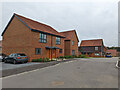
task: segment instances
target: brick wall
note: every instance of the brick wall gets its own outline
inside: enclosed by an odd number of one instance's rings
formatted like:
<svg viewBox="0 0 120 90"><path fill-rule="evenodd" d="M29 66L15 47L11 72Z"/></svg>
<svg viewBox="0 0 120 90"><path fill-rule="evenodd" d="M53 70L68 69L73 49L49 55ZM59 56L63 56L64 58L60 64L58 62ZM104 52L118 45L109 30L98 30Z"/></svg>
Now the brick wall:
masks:
<svg viewBox="0 0 120 90"><path fill-rule="evenodd" d="M25 53L27 53L25 54L29 56L30 54L29 50L30 50L31 45L30 41L31 31L20 21L15 17L14 17L11 23L4 34L2 38L3 38L2 43L2 53L6 54L7 55L11 54L12 53L16 53L18 52Z"/></svg>
<svg viewBox="0 0 120 90"><path fill-rule="evenodd" d="M78 42L75 32L74 32L72 37L71 40L66 40L65 43L65 55L72 55L72 50L75 50L75 55L78 56ZM74 41L74 45L72 45L72 41Z"/></svg>
<svg viewBox="0 0 120 90"><path fill-rule="evenodd" d="M75 32L73 34L72 40L71 38L70 44L71 50L70 51L70 55L72 55L72 50L75 50L75 55L78 56L78 42ZM74 41L74 45L72 45L72 41Z"/></svg>
<svg viewBox="0 0 120 90"><path fill-rule="evenodd" d="M39 40L39 33L37 32L32 32L31 39L32 46L31 51L31 56L29 57L36 58L42 58L40 57L44 58L43 57L51 58L51 49L49 52L49 49L46 49L45 46L51 46L51 35L47 35L47 43L40 43ZM61 38L61 44L60 45L56 45L56 36L52 36L52 46L55 47L55 46L61 49L62 49L62 53L60 55L59 53L59 49L56 49L56 57L63 56L64 56L64 40L65 39ZM35 55L35 48L41 48L41 54L39 55ZM55 49L53 49L52 52L52 58L55 58Z"/></svg>
<svg viewBox="0 0 120 90"><path fill-rule="evenodd" d="M43 57L47 58L45 57L49 58L49 56L50 56L51 59L51 55L50 55L48 55L49 51L49 49L46 49L45 46L51 46L51 35L47 35L47 43L40 43L39 40L39 33L37 32L33 32L20 21L15 17L14 17L12 21L6 31L3 36L2 49L2 53L6 54L7 55L11 54L12 53L25 53L28 57L30 62L32 59L39 58L43 58ZM54 36L52 36L53 40L53 42L52 46L55 46L61 49L63 49L63 50L62 54L59 54L59 49L56 49L56 53L56 57L61 56L65 55L64 54L64 40L65 39L61 38L61 43L60 45L56 45L56 37ZM35 48L41 48L41 54L39 55L35 55ZM55 50L53 50L53 56L55 56L54 54ZM50 53L51 54L51 50Z"/></svg>

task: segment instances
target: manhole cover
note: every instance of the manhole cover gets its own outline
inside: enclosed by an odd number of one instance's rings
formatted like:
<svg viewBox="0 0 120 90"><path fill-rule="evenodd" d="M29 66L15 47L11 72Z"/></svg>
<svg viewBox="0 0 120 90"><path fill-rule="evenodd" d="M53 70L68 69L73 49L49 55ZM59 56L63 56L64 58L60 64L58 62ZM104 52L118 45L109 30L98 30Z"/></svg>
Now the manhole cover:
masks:
<svg viewBox="0 0 120 90"><path fill-rule="evenodd" d="M63 85L64 85L64 82L60 81L53 81L52 84L52 86Z"/></svg>

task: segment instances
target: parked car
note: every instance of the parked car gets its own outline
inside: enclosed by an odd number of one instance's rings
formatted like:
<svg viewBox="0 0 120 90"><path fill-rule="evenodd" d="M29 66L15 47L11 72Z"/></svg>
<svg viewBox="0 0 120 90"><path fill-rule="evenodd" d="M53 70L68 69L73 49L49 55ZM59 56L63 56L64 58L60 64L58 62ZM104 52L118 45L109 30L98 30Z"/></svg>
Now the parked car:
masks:
<svg viewBox="0 0 120 90"><path fill-rule="evenodd" d="M2 56L0 54L0 62L2 62Z"/></svg>
<svg viewBox="0 0 120 90"><path fill-rule="evenodd" d="M104 56L110 58L113 56L109 55Z"/></svg>
<svg viewBox="0 0 120 90"><path fill-rule="evenodd" d="M14 53L12 54L8 55L10 56L5 57L4 61L5 63L9 62L15 64L19 62L26 63L28 62L28 57L23 53Z"/></svg>
<svg viewBox="0 0 120 90"><path fill-rule="evenodd" d="M4 60L7 55L6 55L2 53L0 55L0 61L4 62Z"/></svg>
<svg viewBox="0 0 120 90"><path fill-rule="evenodd" d="M111 58L111 56L112 58L111 53L108 52L108 54L107 52L105 57Z"/></svg>

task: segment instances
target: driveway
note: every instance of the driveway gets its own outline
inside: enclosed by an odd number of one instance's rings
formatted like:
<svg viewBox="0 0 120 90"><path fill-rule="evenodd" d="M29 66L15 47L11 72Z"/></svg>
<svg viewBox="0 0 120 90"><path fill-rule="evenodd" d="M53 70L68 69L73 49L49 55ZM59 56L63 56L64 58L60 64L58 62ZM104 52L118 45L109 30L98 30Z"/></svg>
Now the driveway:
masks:
<svg viewBox="0 0 120 90"><path fill-rule="evenodd" d="M45 67L46 68L36 70L26 73L19 74L7 77L4 77L2 80L2 84L3 88L118 88L118 70L115 66L115 64L117 60L117 58L105 59L107 58L91 58L87 59L77 59L73 61L62 63L57 64L53 66Z"/></svg>
<svg viewBox="0 0 120 90"><path fill-rule="evenodd" d="M30 62L21 64L22 63L14 64L8 63L0 62L0 70L5 70L18 68L32 65L39 64L43 64L41 63L34 63Z"/></svg>

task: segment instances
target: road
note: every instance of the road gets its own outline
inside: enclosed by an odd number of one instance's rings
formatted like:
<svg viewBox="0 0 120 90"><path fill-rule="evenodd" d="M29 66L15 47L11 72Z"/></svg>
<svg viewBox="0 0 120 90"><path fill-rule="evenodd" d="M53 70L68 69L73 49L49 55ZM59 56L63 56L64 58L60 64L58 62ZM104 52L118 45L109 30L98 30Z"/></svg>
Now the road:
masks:
<svg viewBox="0 0 120 90"><path fill-rule="evenodd" d="M62 63L52 66L46 67L42 69L36 70L29 72L16 75L5 77L2 80L2 87L5 88L118 88L118 70L115 66L115 64L117 60L117 58L108 59L104 58L90 58L86 59L77 59L73 61Z"/></svg>

